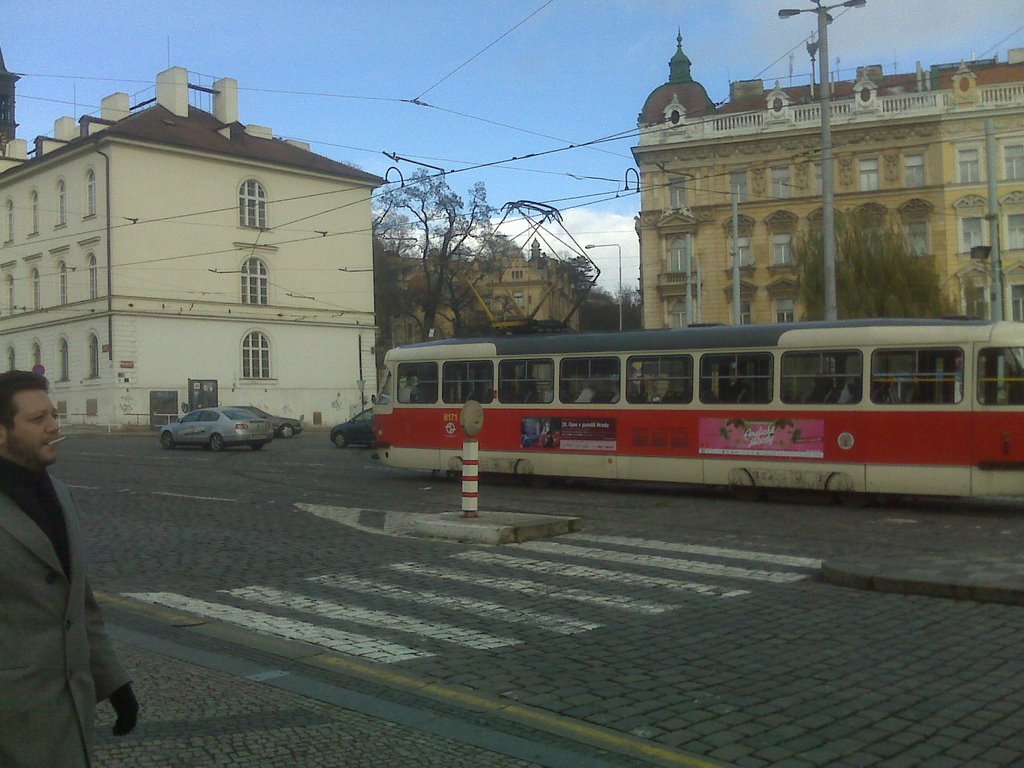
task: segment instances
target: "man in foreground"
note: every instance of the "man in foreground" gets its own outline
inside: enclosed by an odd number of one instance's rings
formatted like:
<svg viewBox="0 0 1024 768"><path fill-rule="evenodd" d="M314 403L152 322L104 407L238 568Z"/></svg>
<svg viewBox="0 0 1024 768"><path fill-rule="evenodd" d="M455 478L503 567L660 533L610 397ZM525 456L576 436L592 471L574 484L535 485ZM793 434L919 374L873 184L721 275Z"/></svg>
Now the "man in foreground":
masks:
<svg viewBox="0 0 1024 768"><path fill-rule="evenodd" d="M118 716L113 731L120 736L135 728L138 706L129 680L105 633L101 614L88 582L77 508L65 484L50 478L46 468L56 462L59 426L45 377L35 373L14 370L0 375L0 765L4 768L86 768L90 767L96 702L109 699Z"/></svg>

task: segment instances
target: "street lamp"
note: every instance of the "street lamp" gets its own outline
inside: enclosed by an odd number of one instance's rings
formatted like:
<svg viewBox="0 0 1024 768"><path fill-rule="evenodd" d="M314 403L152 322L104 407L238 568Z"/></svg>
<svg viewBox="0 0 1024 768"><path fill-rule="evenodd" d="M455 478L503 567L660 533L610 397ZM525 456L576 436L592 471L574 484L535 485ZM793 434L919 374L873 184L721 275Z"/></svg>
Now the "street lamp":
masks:
<svg viewBox="0 0 1024 768"><path fill-rule="evenodd" d="M619 331L623 330L623 298L622 275L622 257L621 246L618 244L586 244L585 249L591 249L603 247L615 247L618 252L618 292L619 316L618 321Z"/></svg>
<svg viewBox="0 0 1024 768"><path fill-rule="evenodd" d="M835 321L837 316L835 259L836 251L834 211L834 185L831 128L830 81L827 35L827 25L833 20L828 11L841 7L854 8L866 5L866 0L851 0L826 6L821 4L821 0L811 0L816 7L804 9L783 9L778 12L779 17L785 19L805 12L817 14L820 61L820 83L819 94L821 118L822 150L821 160L822 168L822 204L824 289L825 319Z"/></svg>

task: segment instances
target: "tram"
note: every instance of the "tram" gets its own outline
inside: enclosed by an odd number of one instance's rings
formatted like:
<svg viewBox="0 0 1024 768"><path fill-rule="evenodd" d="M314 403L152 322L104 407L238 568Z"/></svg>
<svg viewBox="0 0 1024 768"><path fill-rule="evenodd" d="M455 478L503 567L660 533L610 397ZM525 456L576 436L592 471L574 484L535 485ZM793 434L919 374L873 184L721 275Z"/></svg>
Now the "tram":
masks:
<svg viewBox="0 0 1024 768"><path fill-rule="evenodd" d="M479 441L480 472L725 486L747 499L766 489L815 489L854 503L870 494L964 496L1024 494L1024 323L965 320L904 320L888 319L439 340L395 348L386 354L384 379L373 410L379 458L388 466L459 472L464 435L458 424L462 405L472 398L482 404L485 418Z"/></svg>

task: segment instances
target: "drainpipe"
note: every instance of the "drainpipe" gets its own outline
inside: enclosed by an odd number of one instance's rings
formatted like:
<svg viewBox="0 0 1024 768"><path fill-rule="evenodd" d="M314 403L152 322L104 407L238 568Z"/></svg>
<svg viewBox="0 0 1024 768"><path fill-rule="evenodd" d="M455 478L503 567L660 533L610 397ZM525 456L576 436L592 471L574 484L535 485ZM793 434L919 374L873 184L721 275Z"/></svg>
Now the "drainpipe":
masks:
<svg viewBox="0 0 1024 768"><path fill-rule="evenodd" d="M110 157L98 148L94 150L105 159L105 196L106 218L106 274L107 292L108 360L112 362L113 358L113 339L112 288L112 246L111 239L112 229L111 206L110 161Z"/></svg>

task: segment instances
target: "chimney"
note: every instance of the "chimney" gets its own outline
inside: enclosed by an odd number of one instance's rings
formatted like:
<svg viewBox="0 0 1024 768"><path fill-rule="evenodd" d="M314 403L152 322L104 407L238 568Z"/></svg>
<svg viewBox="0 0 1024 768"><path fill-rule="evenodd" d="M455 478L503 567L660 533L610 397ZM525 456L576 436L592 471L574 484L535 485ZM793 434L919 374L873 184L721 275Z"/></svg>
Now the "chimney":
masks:
<svg viewBox="0 0 1024 768"><path fill-rule="evenodd" d="M1008 64L1019 64L1024 63L1024 48L1013 48L1008 50Z"/></svg>
<svg viewBox="0 0 1024 768"><path fill-rule="evenodd" d="M128 117L130 112L129 95L123 92L116 92L101 99L101 119L115 122Z"/></svg>
<svg viewBox="0 0 1024 768"><path fill-rule="evenodd" d="M234 78L221 78L213 83L212 88L215 92L213 96L213 115L220 122L226 124L237 122L239 118L238 99L238 83Z"/></svg>
<svg viewBox="0 0 1024 768"><path fill-rule="evenodd" d="M20 165L28 159L27 141L23 139L12 139L7 144L5 149L0 150L0 174L12 168Z"/></svg>
<svg viewBox="0 0 1024 768"><path fill-rule="evenodd" d="M54 138L59 141L67 142L79 137L79 132L77 124L73 117L68 116L64 116L57 119L54 124Z"/></svg>
<svg viewBox="0 0 1024 768"><path fill-rule="evenodd" d="M272 129L270 127L254 124L245 125L245 132L250 135L259 138L271 140L273 137Z"/></svg>
<svg viewBox="0 0 1024 768"><path fill-rule="evenodd" d="M156 100L158 104L166 108L173 114L180 117L188 117L189 100L188 95L188 74L186 69L181 67L173 67L158 74L156 85Z"/></svg>

